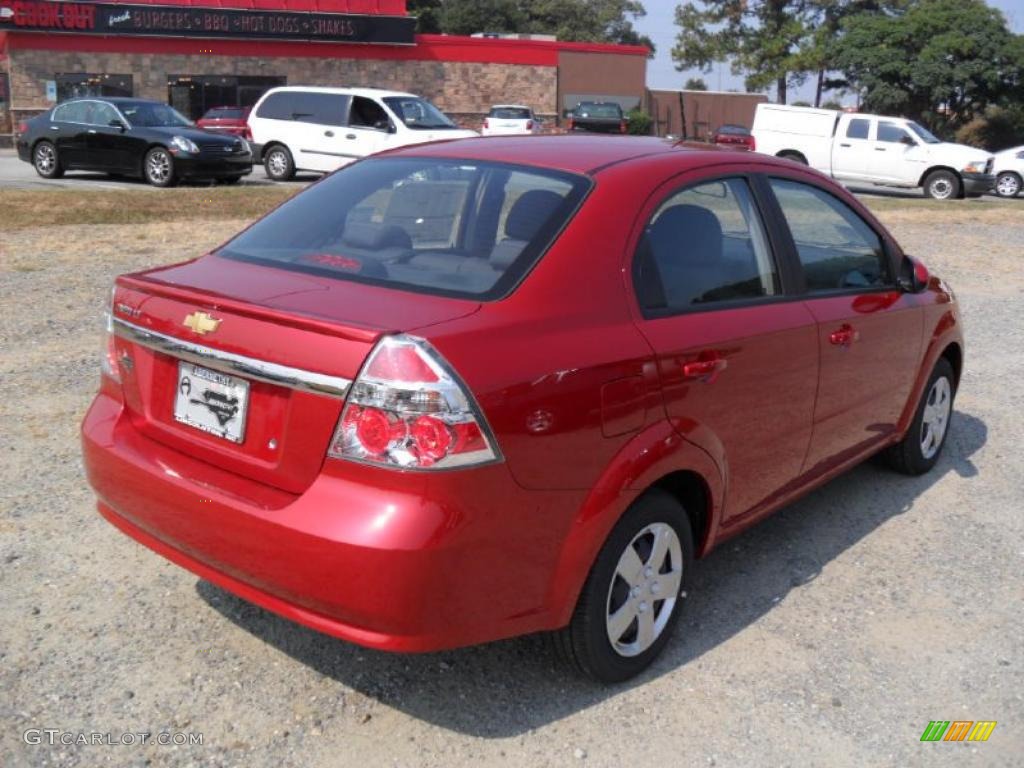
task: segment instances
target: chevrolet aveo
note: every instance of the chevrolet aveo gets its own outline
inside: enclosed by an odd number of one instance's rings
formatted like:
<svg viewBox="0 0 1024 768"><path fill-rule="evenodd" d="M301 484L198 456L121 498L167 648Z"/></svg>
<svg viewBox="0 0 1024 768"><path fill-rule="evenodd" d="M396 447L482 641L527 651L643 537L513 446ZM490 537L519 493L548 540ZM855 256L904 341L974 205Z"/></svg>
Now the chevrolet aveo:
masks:
<svg viewBox="0 0 1024 768"><path fill-rule="evenodd" d="M651 139L568 137L467 139L398 150L354 164L311 186L211 253L192 261L117 278L110 305L101 386L82 426L85 463L102 515L128 535L219 586L294 621L360 645L402 652L437 650L548 630L557 649L582 672L603 681L622 681L646 667L666 645L688 596L696 558L775 510L877 452L905 474L926 473L941 455L963 362L961 323L953 291L911 257L855 198L814 171L786 161L724 150L694 150Z"/></svg>

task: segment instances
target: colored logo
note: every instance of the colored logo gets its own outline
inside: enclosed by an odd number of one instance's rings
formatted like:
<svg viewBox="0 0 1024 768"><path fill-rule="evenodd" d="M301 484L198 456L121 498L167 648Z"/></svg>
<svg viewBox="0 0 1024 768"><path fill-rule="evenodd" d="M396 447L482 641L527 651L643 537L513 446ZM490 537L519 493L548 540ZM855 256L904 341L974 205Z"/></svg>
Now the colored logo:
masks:
<svg viewBox="0 0 1024 768"><path fill-rule="evenodd" d="M977 742L983 742L988 740L997 724L997 721L930 721L921 736L920 741Z"/></svg>
<svg viewBox="0 0 1024 768"><path fill-rule="evenodd" d="M184 325L200 335L214 331L219 327L221 320L213 317L204 312L198 311L187 315L183 322Z"/></svg>

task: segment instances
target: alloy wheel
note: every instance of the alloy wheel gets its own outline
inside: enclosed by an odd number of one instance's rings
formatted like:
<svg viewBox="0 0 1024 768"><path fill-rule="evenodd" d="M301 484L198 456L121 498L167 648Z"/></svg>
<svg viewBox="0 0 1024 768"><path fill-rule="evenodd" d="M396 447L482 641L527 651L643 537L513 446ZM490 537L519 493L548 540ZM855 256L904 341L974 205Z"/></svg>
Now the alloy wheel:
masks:
<svg viewBox="0 0 1024 768"><path fill-rule="evenodd" d="M934 199L944 200L949 198L953 192L953 186L946 178L939 178L932 181L929 186L930 194Z"/></svg>
<svg viewBox="0 0 1024 768"><path fill-rule="evenodd" d="M651 647L664 630L669 621L679 596L683 572L682 549L678 535L673 527L665 523L652 523L636 534L621 554L609 588L606 607L606 628L608 637L615 652L624 657L637 656Z"/></svg>
<svg viewBox="0 0 1024 768"><path fill-rule="evenodd" d="M268 168L272 176L277 177L283 177L287 172L288 162L284 152L280 150L273 150L270 154L267 159Z"/></svg>
<svg viewBox="0 0 1024 768"><path fill-rule="evenodd" d="M1001 196L1006 197L1014 197L1019 193L1021 184L1019 179L1014 174L1004 174L998 177L996 188L997 193Z"/></svg>
<svg viewBox="0 0 1024 768"><path fill-rule="evenodd" d="M949 380L943 376L935 380L929 391L922 416L920 442L922 456L926 459L930 459L935 456L942 444L948 425L952 402L951 396L952 392Z"/></svg>
<svg viewBox="0 0 1024 768"><path fill-rule="evenodd" d="M154 151L149 156L147 162L147 174L150 180L155 184L163 184L170 178L171 170L171 162L169 157L165 151Z"/></svg>
<svg viewBox="0 0 1024 768"><path fill-rule="evenodd" d="M56 153L54 147L48 143L42 143L36 148L35 155L35 165L38 171L43 175L52 173L56 166Z"/></svg>

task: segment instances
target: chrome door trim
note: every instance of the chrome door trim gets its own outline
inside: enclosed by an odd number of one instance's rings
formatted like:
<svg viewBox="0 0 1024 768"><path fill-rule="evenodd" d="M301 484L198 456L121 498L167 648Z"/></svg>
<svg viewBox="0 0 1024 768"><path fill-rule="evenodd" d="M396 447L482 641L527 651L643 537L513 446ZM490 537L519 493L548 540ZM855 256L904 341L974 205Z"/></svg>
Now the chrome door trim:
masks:
<svg viewBox="0 0 1024 768"><path fill-rule="evenodd" d="M321 395L344 399L352 383L350 379L299 369L207 347L142 328L119 318L113 317L113 332L124 339L164 354L218 371L280 386Z"/></svg>

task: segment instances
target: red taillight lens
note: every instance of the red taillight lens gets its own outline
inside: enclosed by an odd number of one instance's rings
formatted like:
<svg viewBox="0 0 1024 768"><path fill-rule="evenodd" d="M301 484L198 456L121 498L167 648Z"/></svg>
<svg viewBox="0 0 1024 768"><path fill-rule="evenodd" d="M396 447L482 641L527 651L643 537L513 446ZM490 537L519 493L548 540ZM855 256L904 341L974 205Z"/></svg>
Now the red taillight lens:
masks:
<svg viewBox="0 0 1024 768"><path fill-rule="evenodd" d="M117 383L121 382L114 332L113 307L113 291L111 291L111 304L103 312L103 336L101 344L101 374Z"/></svg>
<svg viewBox="0 0 1024 768"><path fill-rule="evenodd" d="M574 129L575 125L573 119L569 118L567 127L569 131L575 130Z"/></svg>
<svg viewBox="0 0 1024 768"><path fill-rule="evenodd" d="M253 135L250 127L247 124L244 128L244 138L249 141L253 141Z"/></svg>
<svg viewBox="0 0 1024 768"><path fill-rule="evenodd" d="M748 139L747 144L751 152L752 151L756 151L756 139L751 135Z"/></svg>
<svg viewBox="0 0 1024 768"><path fill-rule="evenodd" d="M526 130L531 131L533 130L534 124L532 120L528 120L526 124Z"/></svg>
<svg viewBox="0 0 1024 768"><path fill-rule="evenodd" d="M17 133L23 135L29 131L29 124L25 121L19 121L17 128Z"/></svg>
<svg viewBox="0 0 1024 768"><path fill-rule="evenodd" d="M490 126L489 125L489 119L485 117L483 121L483 128L487 130Z"/></svg>
<svg viewBox="0 0 1024 768"><path fill-rule="evenodd" d="M627 133L628 128L627 121L623 120L620 124L620 132L624 134Z"/></svg>
<svg viewBox="0 0 1024 768"><path fill-rule="evenodd" d="M408 336L386 336L377 344L352 387L328 453L333 458L354 460L397 468L424 469L466 466L500 460L497 446L476 403L467 389L437 352L426 341Z"/></svg>

